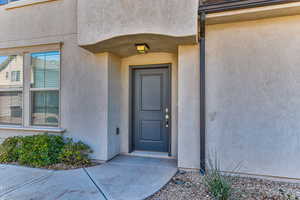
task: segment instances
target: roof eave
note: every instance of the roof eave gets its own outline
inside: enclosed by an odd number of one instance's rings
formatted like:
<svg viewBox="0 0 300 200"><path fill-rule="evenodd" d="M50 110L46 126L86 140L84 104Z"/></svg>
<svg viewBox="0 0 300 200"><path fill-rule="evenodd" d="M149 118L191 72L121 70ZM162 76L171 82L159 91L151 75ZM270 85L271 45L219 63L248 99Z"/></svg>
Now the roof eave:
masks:
<svg viewBox="0 0 300 200"><path fill-rule="evenodd" d="M271 5L289 3L296 2L300 2L300 0L245 0L243 1L238 0L234 1L226 2L208 4L204 4L199 6L199 13L203 12L207 13L211 13L228 11L232 10L250 8L259 7Z"/></svg>

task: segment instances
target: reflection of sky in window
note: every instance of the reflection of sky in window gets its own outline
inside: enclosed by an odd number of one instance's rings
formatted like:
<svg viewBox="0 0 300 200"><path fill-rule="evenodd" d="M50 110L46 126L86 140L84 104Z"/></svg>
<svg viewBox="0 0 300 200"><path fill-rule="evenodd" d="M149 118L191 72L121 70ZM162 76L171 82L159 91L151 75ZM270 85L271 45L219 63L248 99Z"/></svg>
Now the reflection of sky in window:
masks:
<svg viewBox="0 0 300 200"><path fill-rule="evenodd" d="M8 57L9 56L0 56L0 64L4 62Z"/></svg>
<svg viewBox="0 0 300 200"><path fill-rule="evenodd" d="M8 3L8 1L6 0L0 0L0 5ZM0 60L1 62L1 58Z"/></svg>
<svg viewBox="0 0 300 200"><path fill-rule="evenodd" d="M8 2L8 0L0 0L0 5L7 4ZM18 1L20 0L11 0L11 2Z"/></svg>
<svg viewBox="0 0 300 200"><path fill-rule="evenodd" d="M53 51L51 52L35 53L31 54L32 58L46 57L47 60L50 60L59 61L60 57L59 58L60 52L56 51Z"/></svg>

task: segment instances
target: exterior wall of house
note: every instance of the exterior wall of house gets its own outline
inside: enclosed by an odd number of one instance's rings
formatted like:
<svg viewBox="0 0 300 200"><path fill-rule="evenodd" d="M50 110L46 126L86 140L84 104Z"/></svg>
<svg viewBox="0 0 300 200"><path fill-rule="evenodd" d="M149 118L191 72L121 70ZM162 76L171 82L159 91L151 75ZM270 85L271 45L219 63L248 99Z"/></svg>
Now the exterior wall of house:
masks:
<svg viewBox="0 0 300 200"><path fill-rule="evenodd" d="M102 0L78 0L78 44L84 46L95 52L100 52L107 51L115 53L121 56L129 56L135 54L134 43L141 43L145 42L149 44L152 52L169 52L176 53L178 44L187 44L196 43L197 27L197 18L198 0L191 0L187 1L177 0L158 0L154 1L142 0L124 0L120 1Z"/></svg>
<svg viewBox="0 0 300 200"><path fill-rule="evenodd" d="M76 36L64 36L64 44L61 50L61 101L60 105L61 121L61 127L66 129L65 136L71 137L77 140L81 140L90 145L94 151L93 158L101 160L108 160L108 109L109 111L108 94L109 54L108 53L98 54L91 53L77 46ZM25 135L36 134L36 132L1 130L0 133L2 140L6 137L17 135Z"/></svg>
<svg viewBox="0 0 300 200"><path fill-rule="evenodd" d="M39 45L63 42L65 37L70 37L76 32L77 28L76 20L74 20L76 16L76 3L72 0L66 0L62 1L58 1L26 7L6 10L6 6L0 6L0 22L1 26L0 37L0 55L7 55L25 52L29 48L22 48L25 46ZM7 137L18 135L27 135L36 134L36 132L28 132L5 130L0 130L0 142ZM44 49L43 45L37 48ZM24 108L25 110L30 108Z"/></svg>
<svg viewBox="0 0 300 200"><path fill-rule="evenodd" d="M108 118L108 159L112 158L120 153L121 138L120 134L121 134L120 126L121 122L121 100L120 95L122 91L121 88L122 71L121 70L121 59L113 54L109 54L109 70L108 74L109 78L108 93L108 101L109 105ZM117 128L119 128L119 133L117 133Z"/></svg>
<svg viewBox="0 0 300 200"><path fill-rule="evenodd" d="M114 2L107 0L101 0L102 4L95 0L57 0L34 5L16 8L0 7L0 55L10 55L34 51L61 50L61 83L60 98L61 128L67 129L64 135L87 143L94 151L93 158L106 161L120 153L127 153L129 149L129 65L146 65L168 63L172 63L172 156L178 157L178 166L182 168L199 168L200 161L199 104L199 50L197 44L197 14L198 0L187 1L167 0L162 1L130 0ZM300 162L297 158L300 144L299 132L300 108L300 59L299 16L295 16L234 23L207 25L207 75L206 97L207 113L207 157L212 157L217 153L224 170L231 170L241 162L241 172L255 174L300 178L299 170ZM5 130L0 126L0 142L8 136L37 134L37 131ZM150 42L150 53L145 55L136 55L134 44L138 42ZM29 107L23 107L25 122L30 116ZM24 105L29 104L29 94L24 94ZM119 136L116 129L120 130Z"/></svg>
<svg viewBox="0 0 300 200"><path fill-rule="evenodd" d="M77 34L77 1L71 0L58 0L40 4L12 9L6 9L6 6L0 6L0 21L1 25L0 38L0 48L18 47L52 43L64 41L64 37Z"/></svg>
<svg viewBox="0 0 300 200"><path fill-rule="evenodd" d="M299 24L300 16L294 16L216 25L207 26L206 59L207 63L207 83L206 87L207 95L207 148L211 157L215 157L215 151L221 161L223 170L232 170L240 163L240 171L246 173L296 178L300 178L299 165L300 139L299 135L300 125L300 61L299 57L300 49L300 28Z"/></svg>
<svg viewBox="0 0 300 200"><path fill-rule="evenodd" d="M81 140L91 146L94 151L93 158L101 160L108 160L108 113L109 109L108 94L109 83L108 79L109 69L109 53L97 54L91 53L79 47L76 42L76 36L72 37L65 41L62 50L62 59L61 72L62 76L61 85L61 127L67 129L65 136L73 137L78 140Z"/></svg>
<svg viewBox="0 0 300 200"><path fill-rule="evenodd" d="M121 123L120 127L121 145L121 153L128 153L129 149L129 88L129 66L134 65L142 65L165 64L171 64L171 79L172 83L171 86L172 100L171 104L172 108L171 118L172 122L171 148L171 152L172 156L177 156L177 139L178 135L177 131L178 113L178 69L177 55L169 53L150 53L150 54L130 56L121 60L121 96L120 94L121 102Z"/></svg>
<svg viewBox="0 0 300 200"><path fill-rule="evenodd" d="M197 45L190 45L186 46L179 46L178 51L178 167L185 168L200 168L200 126L199 121L200 113L199 107L200 103L199 92L200 91L199 86L199 49Z"/></svg>
<svg viewBox="0 0 300 200"><path fill-rule="evenodd" d="M115 154L110 152L114 152L113 148L109 150L108 139L108 127L113 125L108 125L108 118L114 116L108 116L109 109L115 109L110 107L108 100L109 95L109 74L116 72L109 71L110 65L114 68L115 59L109 53L95 54L90 52L78 46L77 37L77 1L71 0L58 0L40 4L17 8L7 10L5 6L0 6L0 22L1 26L0 37L0 55L37 51L53 50L52 44L62 43L61 49L57 46L57 50L61 50L61 87L60 98L61 128L66 129L65 135L84 142L91 146L94 151L93 158L101 160L107 160L110 154ZM0 143L6 137L18 135L29 135L39 133L38 131L29 131L5 130L0 128ZM23 107L24 113L30 113L29 108ZM31 116L24 116L25 119Z"/></svg>

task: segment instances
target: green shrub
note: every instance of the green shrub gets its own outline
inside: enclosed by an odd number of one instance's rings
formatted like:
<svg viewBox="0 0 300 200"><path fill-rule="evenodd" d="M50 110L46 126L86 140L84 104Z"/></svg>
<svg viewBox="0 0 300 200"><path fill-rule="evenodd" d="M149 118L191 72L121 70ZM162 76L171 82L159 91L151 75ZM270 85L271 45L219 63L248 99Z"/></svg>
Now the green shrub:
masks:
<svg viewBox="0 0 300 200"><path fill-rule="evenodd" d="M89 158L89 154L93 152L92 151L89 146L88 146L81 142L78 142L74 143L72 139L68 139L59 156L59 158L61 161L61 162L69 165L82 166L89 165L91 162Z"/></svg>
<svg viewBox="0 0 300 200"><path fill-rule="evenodd" d="M19 152L19 149L20 137L9 137L11 138L7 138L0 146L0 162L5 163L13 162L17 162L19 157L18 150Z"/></svg>
<svg viewBox="0 0 300 200"><path fill-rule="evenodd" d="M208 169L204 178L204 183L206 186L208 190L215 199L220 200L226 200L230 199L232 192L232 183L231 178L227 176L223 176L220 171L220 167L216 157L215 163L213 163L210 159L209 162L209 169Z"/></svg>
<svg viewBox="0 0 300 200"><path fill-rule="evenodd" d="M82 166L89 165L91 162L88 155L92 152L90 148L82 142L78 142L74 143L72 139L65 139L61 136L57 136L45 134L40 135L29 136L21 137L11 137L6 139L0 146L0 163L6 163L17 162L22 165L25 165L35 167L43 167L50 166L55 164L62 163L69 165L78 166Z"/></svg>
<svg viewBox="0 0 300 200"><path fill-rule="evenodd" d="M27 165L35 167L42 167L47 166L58 163L59 161L58 156L62 149L64 145L64 141L63 137L59 136L49 135L46 134L42 135L38 135L22 137L21 140L19 150L19 160L18 158L19 163L23 165Z"/></svg>

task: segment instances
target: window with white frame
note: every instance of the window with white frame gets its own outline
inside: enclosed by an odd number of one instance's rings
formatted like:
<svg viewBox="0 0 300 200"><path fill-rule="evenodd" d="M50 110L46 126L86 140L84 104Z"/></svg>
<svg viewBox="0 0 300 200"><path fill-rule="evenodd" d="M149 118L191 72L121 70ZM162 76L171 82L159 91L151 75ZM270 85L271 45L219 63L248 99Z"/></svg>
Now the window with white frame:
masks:
<svg viewBox="0 0 300 200"><path fill-rule="evenodd" d="M59 110L60 70L60 51L52 51L50 52L43 52L26 54L26 56L20 55L0 56L0 125L41 126L59 127ZM29 107L27 109L23 109L23 107ZM31 65L27 64L25 63L31 63ZM29 117L22 117L25 115ZM26 114L22 111L25 110Z"/></svg>
<svg viewBox="0 0 300 200"><path fill-rule="evenodd" d="M12 55L10 56L0 56L0 124L10 124L21 125L22 123L23 87L23 56L19 55ZM8 74L14 74L15 78L14 80L8 78ZM19 73L13 73L17 71Z"/></svg>
<svg viewBox="0 0 300 200"><path fill-rule="evenodd" d="M35 53L31 54L31 80L30 84L31 102L31 125L44 126L58 126L59 120L59 96L60 74L60 52L55 51L53 52Z"/></svg>

